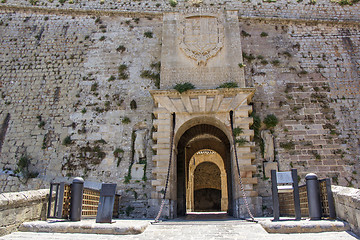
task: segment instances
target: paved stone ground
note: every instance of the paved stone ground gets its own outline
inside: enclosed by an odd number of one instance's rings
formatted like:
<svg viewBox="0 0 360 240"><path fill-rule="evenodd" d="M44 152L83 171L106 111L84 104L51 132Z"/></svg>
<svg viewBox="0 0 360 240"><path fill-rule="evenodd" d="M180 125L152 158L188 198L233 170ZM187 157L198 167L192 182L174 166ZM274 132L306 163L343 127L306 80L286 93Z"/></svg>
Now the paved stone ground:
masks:
<svg viewBox="0 0 360 240"><path fill-rule="evenodd" d="M0 239L35 239L39 240L46 239L65 239L88 240L94 239L99 240L126 239L149 240L161 239L172 240L184 239L188 240L207 239L256 239L297 240L322 239L331 240L354 239L360 239L350 232L337 232L315 233L289 234L269 234L262 228L260 224L239 220L225 216L221 216L220 218L209 219L205 217L191 216L184 218L178 219L151 225L146 229L144 233L137 235L108 235L86 234L72 234L50 233L42 233L16 232L1 238Z"/></svg>

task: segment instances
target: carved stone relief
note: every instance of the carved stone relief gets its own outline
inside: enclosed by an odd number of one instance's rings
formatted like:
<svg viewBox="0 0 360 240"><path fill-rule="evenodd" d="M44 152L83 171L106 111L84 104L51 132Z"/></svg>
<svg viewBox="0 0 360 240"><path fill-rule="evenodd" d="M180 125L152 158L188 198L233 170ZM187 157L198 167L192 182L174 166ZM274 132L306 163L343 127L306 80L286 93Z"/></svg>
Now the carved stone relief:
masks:
<svg viewBox="0 0 360 240"><path fill-rule="evenodd" d="M145 141L147 130L147 129L136 130L135 135L136 135L134 145L134 155L135 163L141 163L139 162L145 158L146 158L146 150Z"/></svg>
<svg viewBox="0 0 360 240"><path fill-rule="evenodd" d="M193 15L188 15L180 22L179 33L179 46L186 56L195 60L198 65L205 65L208 60L213 57L223 48L224 42L224 28L220 18L213 14L208 14L202 15L198 13L194 13Z"/></svg>
<svg viewBox="0 0 360 240"><path fill-rule="evenodd" d="M265 160L270 162L274 161L274 141L273 136L270 131L271 130L264 130L261 132L261 136L264 142L264 158Z"/></svg>

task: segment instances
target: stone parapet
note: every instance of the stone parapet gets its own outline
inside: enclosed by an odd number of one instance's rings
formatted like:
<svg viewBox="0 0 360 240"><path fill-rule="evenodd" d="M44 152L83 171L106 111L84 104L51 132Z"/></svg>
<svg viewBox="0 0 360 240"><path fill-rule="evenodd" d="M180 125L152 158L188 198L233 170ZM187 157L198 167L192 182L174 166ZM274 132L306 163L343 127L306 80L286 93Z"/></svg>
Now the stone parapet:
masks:
<svg viewBox="0 0 360 240"><path fill-rule="evenodd" d="M332 186L332 189L337 217L341 218L349 223L352 231L359 235L360 235L360 189L338 186Z"/></svg>
<svg viewBox="0 0 360 240"><path fill-rule="evenodd" d="M47 201L49 190L47 189L41 189L39 190L33 190L21 192L8 193L4 193L0 194L0 236L11 233L17 229L23 222L42 219L43 221L46 217L47 205Z"/></svg>
<svg viewBox="0 0 360 240"><path fill-rule="evenodd" d="M256 0L256 1L233 1L218 0L216 1L211 1L211 6L204 4L202 5L206 7L216 8L213 6L219 6L229 9L234 9L239 10L239 17L246 18L260 18L283 19L306 20L341 21L350 21L359 22L360 5L358 4L341 6L338 2L325 0L312 1L290 2L285 0L269 1ZM36 1L16 0L8 0L4 3L0 3L0 7L14 8L19 9L27 9L63 12L89 12L99 14L103 12L107 14L121 14L134 15L135 13L154 14L160 14L171 11L180 12L184 12L193 5L188 1L179 1L176 7L171 7L169 1L164 0L150 1L113 0L101 1L75 1L69 0L62 4L57 1L40 0Z"/></svg>

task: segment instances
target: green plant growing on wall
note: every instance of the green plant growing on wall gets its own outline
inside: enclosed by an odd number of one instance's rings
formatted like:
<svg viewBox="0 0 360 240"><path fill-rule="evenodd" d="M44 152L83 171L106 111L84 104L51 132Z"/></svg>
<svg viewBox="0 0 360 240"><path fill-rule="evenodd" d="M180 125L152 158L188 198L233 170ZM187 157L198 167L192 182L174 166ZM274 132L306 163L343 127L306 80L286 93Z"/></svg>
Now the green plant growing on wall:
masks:
<svg viewBox="0 0 360 240"><path fill-rule="evenodd" d="M99 39L99 41L103 41L107 38L105 36L101 36Z"/></svg>
<svg viewBox="0 0 360 240"><path fill-rule="evenodd" d="M152 79L155 84L155 85L159 90L160 86L160 75L159 73L155 73L150 70L143 70L140 75L143 78Z"/></svg>
<svg viewBox="0 0 360 240"><path fill-rule="evenodd" d="M123 45L119 45L117 49L115 50L118 52L119 52L123 53L126 49Z"/></svg>
<svg viewBox="0 0 360 240"><path fill-rule="evenodd" d="M341 0L337 3L341 6L350 5L350 6L359 2L360 2L360 0Z"/></svg>
<svg viewBox="0 0 360 240"><path fill-rule="evenodd" d="M321 160L321 155L319 154L315 151L314 150L313 154L316 160Z"/></svg>
<svg viewBox="0 0 360 240"><path fill-rule="evenodd" d="M72 144L73 144L73 140L72 140L70 135L66 137L65 137L62 143L64 146L68 146Z"/></svg>
<svg viewBox="0 0 360 240"><path fill-rule="evenodd" d="M243 146L247 143L249 143L249 141L248 141L244 138L237 138L239 139L235 139L235 141L238 145L239 146Z"/></svg>
<svg viewBox="0 0 360 240"><path fill-rule="evenodd" d="M105 111L108 111L110 109L111 103L110 101L106 101L104 105L105 107Z"/></svg>
<svg viewBox="0 0 360 240"><path fill-rule="evenodd" d="M143 181L147 181L146 172L147 166L147 162L145 161L143 170L144 172L142 179Z"/></svg>
<svg viewBox="0 0 360 240"><path fill-rule="evenodd" d="M155 71L147 70L143 70L140 75L142 78L146 78L152 80L157 88L160 89L160 74L161 62L157 62L153 63L149 66Z"/></svg>
<svg viewBox="0 0 360 240"><path fill-rule="evenodd" d="M304 70L302 70L299 72L297 73L300 75L304 75L309 73L307 71L303 69Z"/></svg>
<svg viewBox="0 0 360 240"><path fill-rule="evenodd" d="M45 125L46 124L45 121L40 121L40 123L38 125L39 128L43 128Z"/></svg>
<svg viewBox="0 0 360 240"><path fill-rule="evenodd" d="M29 0L30 4L33 5L37 5L38 1L39 0Z"/></svg>
<svg viewBox="0 0 360 240"><path fill-rule="evenodd" d="M118 168L120 164L122 159L122 156L124 152L124 150L120 148L116 148L113 153L114 157L117 158L117 166Z"/></svg>
<svg viewBox="0 0 360 240"><path fill-rule="evenodd" d="M195 87L192 83L186 82L184 83L180 83L175 85L174 88L176 90L180 93L182 93L192 89L195 89Z"/></svg>
<svg viewBox="0 0 360 240"><path fill-rule="evenodd" d="M132 180L131 172L131 168L133 164L131 163L129 166L128 173L124 178L124 183L126 184L130 183L131 178Z"/></svg>
<svg viewBox="0 0 360 240"><path fill-rule="evenodd" d="M217 87L217 89L224 88L238 88L238 84L234 82L228 82L224 83Z"/></svg>
<svg viewBox="0 0 360 240"><path fill-rule="evenodd" d="M131 206L128 206L125 210L126 216L130 216L130 215L134 210L135 208Z"/></svg>
<svg viewBox="0 0 360 240"><path fill-rule="evenodd" d="M169 3L171 7L176 7L178 3L177 0L169 0Z"/></svg>
<svg viewBox="0 0 360 240"><path fill-rule="evenodd" d="M237 65L241 68L243 68L247 65L242 64L244 63L240 63Z"/></svg>
<svg viewBox="0 0 360 240"><path fill-rule="evenodd" d="M238 127L237 127L233 129L233 133L235 137L239 136L240 134L244 133L244 130L242 128Z"/></svg>
<svg viewBox="0 0 360 240"><path fill-rule="evenodd" d="M265 32L261 32L260 36L263 37L267 37L268 35L269 34Z"/></svg>
<svg viewBox="0 0 360 240"><path fill-rule="evenodd" d="M23 154L17 163L17 168L14 172L15 174L19 174L18 177L22 177L25 181L22 183L27 183L28 179L33 178L35 178L40 174L36 172L30 172L29 170L29 166L31 162L32 159L27 154Z"/></svg>
<svg viewBox="0 0 360 240"><path fill-rule="evenodd" d="M241 32L241 36L244 37L251 37L251 34L247 33L246 31L242 30Z"/></svg>
<svg viewBox="0 0 360 240"><path fill-rule="evenodd" d="M291 150L295 149L295 145L293 141L288 141L290 142L282 142L280 143L280 147L284 148L286 150Z"/></svg>
<svg viewBox="0 0 360 240"><path fill-rule="evenodd" d="M271 64L273 64L275 66L279 66L281 62L277 59L272 61L271 60Z"/></svg>
<svg viewBox="0 0 360 240"><path fill-rule="evenodd" d="M95 20L96 25L97 24L101 24L102 22L101 18L99 17L98 16Z"/></svg>
<svg viewBox="0 0 360 240"><path fill-rule="evenodd" d="M160 61L158 62L154 62L150 64L150 67L154 69L159 72L160 72L161 66L161 62Z"/></svg>
<svg viewBox="0 0 360 240"><path fill-rule="evenodd" d="M127 73L128 67L126 64L121 64L118 68L118 74L120 79L125 80L129 78L129 74Z"/></svg>
<svg viewBox="0 0 360 240"><path fill-rule="evenodd" d="M106 80L110 82L115 80L115 76L111 75L108 79L109 80Z"/></svg>
<svg viewBox="0 0 360 240"><path fill-rule="evenodd" d="M94 91L93 92L97 91L98 86L98 82L97 84L96 82L92 84L91 87L90 91Z"/></svg>
<svg viewBox="0 0 360 240"><path fill-rule="evenodd" d="M129 117L123 117L121 121L123 124L129 124L131 121Z"/></svg>
<svg viewBox="0 0 360 240"><path fill-rule="evenodd" d="M265 59L264 59L259 62L263 65L267 65L268 63L269 62Z"/></svg>
<svg viewBox="0 0 360 240"><path fill-rule="evenodd" d="M144 37L149 38L153 38L153 32L149 31L145 31L147 32L144 32Z"/></svg>
<svg viewBox="0 0 360 240"><path fill-rule="evenodd" d="M254 138L255 140L259 140L261 139L260 134L261 120L259 116L254 113L256 112L252 112L250 116L253 117L253 123L250 128L250 129L254 130Z"/></svg>
<svg viewBox="0 0 360 240"><path fill-rule="evenodd" d="M270 115L267 115L263 121L263 122L266 126L267 128L271 128L275 127L278 123L278 120L276 116L272 114L268 114Z"/></svg>
<svg viewBox="0 0 360 240"><path fill-rule="evenodd" d="M249 62L251 62L257 58L252 54L250 54L248 55L247 53L243 52L242 53L243 58L247 60Z"/></svg>

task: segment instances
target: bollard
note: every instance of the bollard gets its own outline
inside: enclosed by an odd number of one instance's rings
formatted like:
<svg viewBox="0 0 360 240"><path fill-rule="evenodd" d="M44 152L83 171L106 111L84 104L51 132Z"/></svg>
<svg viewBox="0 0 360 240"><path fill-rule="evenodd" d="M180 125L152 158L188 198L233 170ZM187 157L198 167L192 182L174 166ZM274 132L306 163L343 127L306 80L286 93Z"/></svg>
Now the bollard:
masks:
<svg viewBox="0 0 360 240"><path fill-rule="evenodd" d="M319 184L317 175L313 173L308 173L305 178L306 180L306 184L308 201L309 215L311 220L320 220L322 216L322 209L321 205L320 196Z"/></svg>
<svg viewBox="0 0 360 240"><path fill-rule="evenodd" d="M70 217L71 221L80 221L81 219L82 206L83 194L84 182L83 178L79 177L75 177L72 183L71 192L71 200L70 213Z"/></svg>

